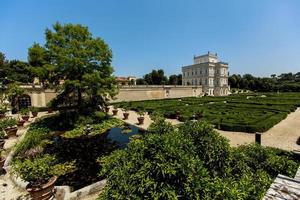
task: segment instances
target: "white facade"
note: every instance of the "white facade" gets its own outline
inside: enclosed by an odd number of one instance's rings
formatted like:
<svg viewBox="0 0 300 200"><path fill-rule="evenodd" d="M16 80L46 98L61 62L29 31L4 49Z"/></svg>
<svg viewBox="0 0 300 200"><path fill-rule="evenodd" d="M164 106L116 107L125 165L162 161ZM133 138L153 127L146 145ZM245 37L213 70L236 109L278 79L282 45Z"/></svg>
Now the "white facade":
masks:
<svg viewBox="0 0 300 200"><path fill-rule="evenodd" d="M199 56L194 56L194 64L192 65L182 67L182 85L201 85L203 88L203 92L209 95L222 96L229 94L228 75L228 63L220 62L216 54L213 54L209 52L207 54Z"/></svg>

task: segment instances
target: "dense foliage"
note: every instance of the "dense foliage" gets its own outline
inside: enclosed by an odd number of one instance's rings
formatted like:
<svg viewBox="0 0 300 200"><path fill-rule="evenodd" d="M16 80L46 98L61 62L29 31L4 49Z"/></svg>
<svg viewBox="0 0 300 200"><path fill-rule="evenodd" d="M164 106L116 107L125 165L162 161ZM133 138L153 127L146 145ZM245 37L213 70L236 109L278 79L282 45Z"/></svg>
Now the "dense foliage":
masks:
<svg viewBox="0 0 300 200"><path fill-rule="evenodd" d="M278 92L276 91L285 92L299 92L300 90L300 72L294 74L292 73L284 73L278 76L275 75L277 74L273 74L272 73L271 78L265 77L261 78L259 77L255 77L250 74L246 74L242 76L238 74L234 74L229 77L228 81L231 88L236 88L232 90L234 91L236 89L242 89L255 91L266 92L273 92L271 91Z"/></svg>
<svg viewBox="0 0 300 200"><path fill-rule="evenodd" d="M189 122L184 124L178 128L171 129L169 123L163 123L159 120L152 125L151 130L142 138L134 140L130 143L126 149L118 150L114 152L109 156L100 159L103 169L100 173L107 176L108 182L104 192L99 197L99 199L261 199L264 194L278 173L290 176L293 176L297 169L299 164L292 154L276 149L263 147L256 145L243 146L236 148L230 148L228 142L223 138L206 123L201 121L195 122Z"/></svg>
<svg viewBox="0 0 300 200"><path fill-rule="evenodd" d="M169 76L169 78L166 76L165 75L164 70L160 69L156 70L153 70L149 73L144 75L143 78L141 78L137 79L137 85L181 85L182 83L182 75L180 74L178 75L174 74Z"/></svg>
<svg viewBox="0 0 300 200"><path fill-rule="evenodd" d="M121 107L125 106L133 110L145 109L149 113L156 111L161 112L166 118L177 119L181 121L186 121L192 119L204 119L213 124L219 129L224 130L250 132L255 132L259 131L262 132L267 130L285 118L288 114L296 109L296 107L300 106L300 93L269 93L265 94L259 93L248 93L250 94L233 95L222 97L210 97L208 96L195 98L195 97L176 99L155 100L131 102L125 102L117 103L116 106Z"/></svg>
<svg viewBox="0 0 300 200"><path fill-rule="evenodd" d="M47 183L51 177L56 176L61 176L71 172L74 170L74 163L75 161L63 163L64 164L57 164L56 158L45 153L45 155L38 157L34 159L28 159L28 158L23 161L19 160L16 160L13 164L13 169L12 167L13 172L19 174L22 179L27 181L33 186Z"/></svg>

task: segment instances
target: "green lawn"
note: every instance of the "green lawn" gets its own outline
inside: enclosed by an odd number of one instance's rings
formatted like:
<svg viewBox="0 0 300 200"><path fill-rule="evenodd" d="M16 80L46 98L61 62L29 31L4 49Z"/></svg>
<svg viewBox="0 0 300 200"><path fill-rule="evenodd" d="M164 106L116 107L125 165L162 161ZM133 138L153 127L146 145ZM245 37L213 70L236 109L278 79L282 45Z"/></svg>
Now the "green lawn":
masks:
<svg viewBox="0 0 300 200"><path fill-rule="evenodd" d="M222 97L192 97L177 99L151 100L145 101L127 102L115 103L119 107L127 106L132 110L145 110L150 113L154 111L159 111L167 118L177 118L181 121L189 120L194 118L206 120L215 125L217 129L232 131L255 132L259 131L262 132L267 130L285 118L289 113L294 111L298 107L300 106L300 93L252 93L248 94L241 94Z"/></svg>

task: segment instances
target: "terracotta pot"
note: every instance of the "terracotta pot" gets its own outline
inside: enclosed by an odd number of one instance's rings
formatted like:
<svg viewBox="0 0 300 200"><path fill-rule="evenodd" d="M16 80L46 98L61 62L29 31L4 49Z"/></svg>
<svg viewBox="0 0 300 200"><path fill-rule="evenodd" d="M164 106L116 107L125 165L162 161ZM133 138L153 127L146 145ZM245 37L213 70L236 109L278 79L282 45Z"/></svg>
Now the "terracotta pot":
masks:
<svg viewBox="0 0 300 200"><path fill-rule="evenodd" d="M47 109L48 113L52 113L53 111L53 109L51 108L49 108Z"/></svg>
<svg viewBox="0 0 300 200"><path fill-rule="evenodd" d="M143 124L144 124L144 117L139 117L137 118L140 125Z"/></svg>
<svg viewBox="0 0 300 200"><path fill-rule="evenodd" d="M38 186L33 187L32 188L30 184L26 186L26 189L29 193L32 199L33 200L45 200L52 199L54 196L54 185L57 179L57 177L52 177L46 184Z"/></svg>
<svg viewBox="0 0 300 200"><path fill-rule="evenodd" d="M4 139L0 139L0 150L3 149L5 142L5 140Z"/></svg>
<svg viewBox="0 0 300 200"><path fill-rule="evenodd" d="M22 119L26 121L28 121L30 117L29 115L25 115L20 117L22 118Z"/></svg>
<svg viewBox="0 0 300 200"><path fill-rule="evenodd" d="M25 120L21 120L17 122L17 126L19 127L23 127L25 122Z"/></svg>
<svg viewBox="0 0 300 200"><path fill-rule="evenodd" d="M123 112L124 120L127 120L129 116L129 113L125 112L124 114Z"/></svg>
<svg viewBox="0 0 300 200"><path fill-rule="evenodd" d="M5 118L5 114L0 114L0 119Z"/></svg>
<svg viewBox="0 0 300 200"><path fill-rule="evenodd" d="M6 159L5 157L0 157L0 170L2 170Z"/></svg>
<svg viewBox="0 0 300 200"><path fill-rule="evenodd" d="M18 127L14 127L12 128L6 128L5 131L7 135L9 138L18 136L16 134L18 129L16 128Z"/></svg>
<svg viewBox="0 0 300 200"><path fill-rule="evenodd" d="M39 112L32 112L32 116L33 118L37 117L38 113Z"/></svg>
<svg viewBox="0 0 300 200"><path fill-rule="evenodd" d="M117 115L118 111L117 109L116 109L112 111L114 116Z"/></svg>

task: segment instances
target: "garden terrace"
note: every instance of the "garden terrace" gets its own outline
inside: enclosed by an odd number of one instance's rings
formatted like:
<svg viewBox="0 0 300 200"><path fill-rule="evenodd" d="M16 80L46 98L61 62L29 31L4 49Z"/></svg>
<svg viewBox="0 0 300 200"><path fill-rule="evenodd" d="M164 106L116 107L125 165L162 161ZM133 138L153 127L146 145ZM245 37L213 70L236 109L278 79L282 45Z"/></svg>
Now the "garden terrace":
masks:
<svg viewBox="0 0 300 200"><path fill-rule="evenodd" d="M133 111L144 110L151 114L154 111L161 112L166 118L177 119L181 121L186 121L194 118L206 120L212 124L214 124L216 128L227 131L254 132L263 132L269 129L282 120L291 112L295 111L296 108L300 106L300 93L250 93L246 94L232 95L224 97L211 97L207 96L201 97L192 97L177 99L151 100L146 101L126 102L115 103L114 105L118 107L127 107Z"/></svg>
<svg viewBox="0 0 300 200"><path fill-rule="evenodd" d="M56 185L66 185L70 186L74 189L78 189L103 179L105 177L97 175L101 169L101 165L97 161L98 158L109 154L124 145L124 138L116 138L116 134L123 134L122 131L126 130L125 136L130 136L137 133L137 129L128 128L122 121L114 118L110 118L105 114L101 112L96 112L88 116L80 115L75 112L65 112L44 118L32 124L29 129L25 137L15 148L16 157L14 157L13 166L19 167L26 163L33 162L38 159L43 160L52 159L51 165L62 165L62 168L70 168L69 172L59 176ZM130 142L127 139L125 142ZM113 136L109 137L111 133Z"/></svg>

